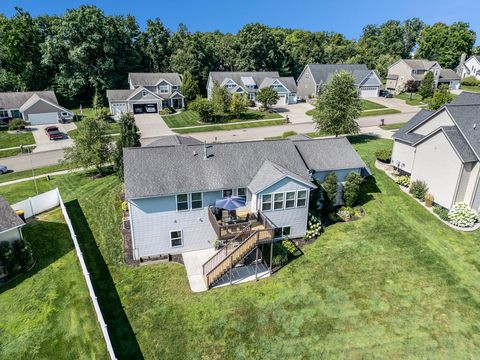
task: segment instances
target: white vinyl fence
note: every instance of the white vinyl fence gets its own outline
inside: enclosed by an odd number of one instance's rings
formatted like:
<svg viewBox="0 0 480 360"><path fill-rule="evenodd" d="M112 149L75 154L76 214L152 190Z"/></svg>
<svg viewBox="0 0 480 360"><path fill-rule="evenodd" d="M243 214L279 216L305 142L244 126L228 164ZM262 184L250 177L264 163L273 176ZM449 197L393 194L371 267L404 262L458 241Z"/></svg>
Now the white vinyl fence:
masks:
<svg viewBox="0 0 480 360"><path fill-rule="evenodd" d="M81 268L83 274L86 282L89 293L105 342L111 359L114 360L116 359L109 335L107 330L107 326L102 315L85 262L70 219L64 204L58 188L25 200L12 205L13 210L25 210L25 218L29 218L38 214L54 208L60 206L64 217L68 227Z"/></svg>

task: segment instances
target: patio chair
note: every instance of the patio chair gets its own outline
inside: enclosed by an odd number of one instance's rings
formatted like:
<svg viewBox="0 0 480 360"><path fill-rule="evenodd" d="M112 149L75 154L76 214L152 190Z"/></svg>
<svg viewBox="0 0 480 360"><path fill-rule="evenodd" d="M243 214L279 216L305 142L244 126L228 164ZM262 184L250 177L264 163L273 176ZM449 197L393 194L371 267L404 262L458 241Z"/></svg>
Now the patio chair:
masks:
<svg viewBox="0 0 480 360"><path fill-rule="evenodd" d="M230 221L231 219L230 215L228 210L222 210L222 222L226 222L225 223Z"/></svg>

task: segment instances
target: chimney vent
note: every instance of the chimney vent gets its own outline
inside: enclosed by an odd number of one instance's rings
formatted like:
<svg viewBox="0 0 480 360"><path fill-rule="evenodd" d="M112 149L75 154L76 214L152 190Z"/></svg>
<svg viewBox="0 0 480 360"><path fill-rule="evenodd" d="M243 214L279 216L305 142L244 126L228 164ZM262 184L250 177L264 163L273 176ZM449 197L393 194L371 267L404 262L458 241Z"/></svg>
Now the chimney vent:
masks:
<svg viewBox="0 0 480 360"><path fill-rule="evenodd" d="M197 156L197 153L194 149L193 154L193 156Z"/></svg>
<svg viewBox="0 0 480 360"><path fill-rule="evenodd" d="M477 126L476 123L473 125L473 129L475 130Z"/></svg>

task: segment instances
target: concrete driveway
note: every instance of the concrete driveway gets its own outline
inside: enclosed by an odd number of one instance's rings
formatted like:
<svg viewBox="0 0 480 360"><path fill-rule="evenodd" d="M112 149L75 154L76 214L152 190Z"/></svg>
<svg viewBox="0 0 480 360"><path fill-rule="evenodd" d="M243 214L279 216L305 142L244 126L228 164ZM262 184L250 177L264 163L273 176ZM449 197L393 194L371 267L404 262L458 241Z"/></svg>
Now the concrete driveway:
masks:
<svg viewBox="0 0 480 360"><path fill-rule="evenodd" d="M67 135L67 132L71 130L76 129L76 125L73 123L69 123L67 124L55 124L63 134L63 139L59 140L50 140L45 133L45 128L49 126L53 126L53 124L45 125L35 125L30 127L36 143L36 148L32 152L36 153L57 150L72 146L73 142Z"/></svg>
<svg viewBox="0 0 480 360"><path fill-rule="evenodd" d="M150 114L134 114L135 122L141 133L141 138L149 138L171 135L175 133L168 127L163 119L160 115L156 113Z"/></svg>
<svg viewBox="0 0 480 360"><path fill-rule="evenodd" d="M306 123L310 123L313 121L311 116L306 115L306 112L314 108L311 104L307 103L298 103L296 104L277 106L274 107L274 111L280 114L285 117L288 116L290 123L295 124Z"/></svg>

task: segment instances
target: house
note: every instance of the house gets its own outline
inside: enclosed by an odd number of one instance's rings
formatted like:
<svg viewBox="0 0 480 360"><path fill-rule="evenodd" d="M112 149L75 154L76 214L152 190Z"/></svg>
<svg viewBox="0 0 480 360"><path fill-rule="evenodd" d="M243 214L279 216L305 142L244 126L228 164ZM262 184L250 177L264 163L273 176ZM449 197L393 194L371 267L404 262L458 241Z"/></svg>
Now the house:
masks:
<svg viewBox="0 0 480 360"><path fill-rule="evenodd" d="M391 163L402 173L411 176L411 180L421 180L426 182L430 192L434 197L434 202L448 209L454 204L461 201L467 203L477 211L480 206L480 94L462 92L455 100L435 111L422 110L410 119L408 123L394 134L394 144Z"/></svg>
<svg viewBox="0 0 480 360"><path fill-rule="evenodd" d="M355 83L358 89L361 98L378 97L382 83L379 77L374 70L369 70L365 64L307 64L297 80L298 92L299 98L307 100L306 99L315 97L319 92L321 86L328 83L336 72L345 71L351 72L355 79Z"/></svg>
<svg viewBox="0 0 480 360"><path fill-rule="evenodd" d="M0 93L0 121L13 118L22 118L32 125L51 124L55 124L64 119L72 119L74 115L72 112L60 106L53 91L33 91L31 92L8 92Z"/></svg>
<svg viewBox="0 0 480 360"><path fill-rule="evenodd" d="M297 103L297 86L293 77L280 77L277 71L271 72L210 72L208 77L207 86L207 97L211 100L213 87L215 82L228 89L231 94L238 93L247 94L249 100L256 101L256 94L261 88L270 87L278 93L279 97L277 104L282 105Z"/></svg>
<svg viewBox="0 0 480 360"><path fill-rule="evenodd" d="M369 176L369 170L345 137L322 139L299 137L292 139L221 143L196 143L189 138L168 140L164 138L157 146L124 149L125 198L128 202L133 254L134 258L143 260L162 255L170 255L205 249L213 249L216 239L228 244L237 241L247 248L237 248L236 255L240 251L251 252L258 243L269 243L285 238L303 238L307 228L310 193L322 182L328 173L335 171L341 185L350 171ZM234 220L215 207L216 201L233 195L243 198L246 205L236 210ZM234 266L241 256L231 259L225 258L226 251L218 255L224 256L220 262L232 260ZM209 279L209 285L215 280Z"/></svg>
<svg viewBox="0 0 480 360"><path fill-rule="evenodd" d="M19 240L23 239L21 228L26 224L21 219L0 194L0 242L5 241L12 241Z"/></svg>
<svg viewBox="0 0 480 360"><path fill-rule="evenodd" d="M433 72L435 87L443 84L447 85L449 89L459 89L460 83L460 77L452 69L442 69L438 63L439 62L421 59L401 59L389 66L386 85L386 90L398 91L402 91L407 81L413 80L419 83L423 80L427 72Z"/></svg>
<svg viewBox="0 0 480 360"><path fill-rule="evenodd" d="M165 108L170 108L179 109L185 106L184 96L181 93L181 85L182 81L179 73L128 73L129 89L125 89L107 90L107 95L110 110L113 115L118 115L128 112L133 112L134 114L149 113L156 113Z"/></svg>
<svg viewBox="0 0 480 360"><path fill-rule="evenodd" d="M480 55L472 56L466 60L465 61L465 57L463 54L461 62L458 68L458 70L459 74L462 79L469 76L473 76L478 80L480 80Z"/></svg>

